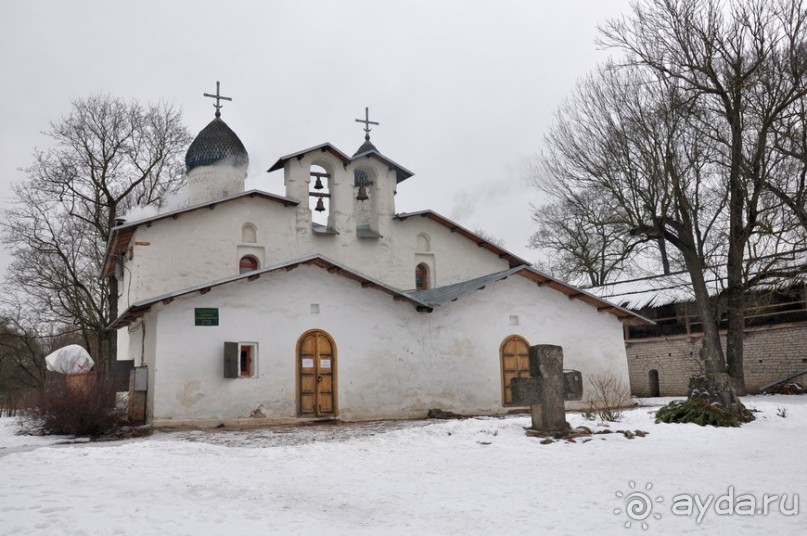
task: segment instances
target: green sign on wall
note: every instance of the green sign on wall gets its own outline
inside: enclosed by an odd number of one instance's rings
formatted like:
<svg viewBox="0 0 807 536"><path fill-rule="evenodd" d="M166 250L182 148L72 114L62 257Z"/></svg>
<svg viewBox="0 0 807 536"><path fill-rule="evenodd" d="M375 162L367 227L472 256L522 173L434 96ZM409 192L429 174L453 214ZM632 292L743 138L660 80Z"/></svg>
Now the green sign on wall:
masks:
<svg viewBox="0 0 807 536"><path fill-rule="evenodd" d="M195 308L195 326L219 326L219 308Z"/></svg>

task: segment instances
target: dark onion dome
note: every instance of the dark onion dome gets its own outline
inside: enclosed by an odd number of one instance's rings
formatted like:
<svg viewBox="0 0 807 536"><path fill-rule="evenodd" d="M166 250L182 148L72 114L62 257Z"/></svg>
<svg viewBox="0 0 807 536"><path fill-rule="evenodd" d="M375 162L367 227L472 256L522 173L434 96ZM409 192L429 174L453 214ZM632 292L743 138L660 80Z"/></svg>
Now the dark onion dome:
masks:
<svg viewBox="0 0 807 536"><path fill-rule="evenodd" d="M185 156L186 173L197 167L212 165L228 160L234 167L247 166L249 161L247 152L242 142L234 132L223 120L217 117L208 124L197 136L191 144Z"/></svg>

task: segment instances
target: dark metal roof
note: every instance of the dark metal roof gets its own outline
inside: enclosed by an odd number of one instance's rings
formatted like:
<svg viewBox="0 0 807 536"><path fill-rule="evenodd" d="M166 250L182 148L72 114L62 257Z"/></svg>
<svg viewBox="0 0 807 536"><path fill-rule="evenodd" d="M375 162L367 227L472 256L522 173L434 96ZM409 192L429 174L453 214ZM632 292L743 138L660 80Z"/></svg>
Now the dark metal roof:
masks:
<svg viewBox="0 0 807 536"><path fill-rule="evenodd" d="M358 226L356 230L356 236L359 238L373 238L375 239L382 238L384 236L373 230L367 225Z"/></svg>
<svg viewBox="0 0 807 536"><path fill-rule="evenodd" d="M350 158L330 143L326 142L300 151L283 156L271 167L266 171L270 172L284 168L286 162L294 158L301 159L307 154L314 151L329 152L340 160L341 160L344 165L350 162Z"/></svg>
<svg viewBox="0 0 807 536"><path fill-rule="evenodd" d="M317 222L312 222L312 232L316 234L331 235L339 235L340 233L333 228L326 225L321 224Z"/></svg>
<svg viewBox="0 0 807 536"><path fill-rule="evenodd" d="M227 161L237 167L249 165L248 154L243 144L233 130L221 119L217 117L206 126L197 136L191 144L185 156L186 173L197 167L217 164Z"/></svg>
<svg viewBox="0 0 807 536"><path fill-rule="evenodd" d="M616 305L575 287L562 282L526 265L521 265L513 268L454 284L427 290L408 292L409 296L434 308L444 306L478 290L482 290L487 286L506 279L513 275L518 275L526 278L534 282L540 287L548 287L565 295L570 299L576 299L596 308L600 312L604 312L614 315L621 321L631 324L653 324L652 321L634 312Z"/></svg>
<svg viewBox="0 0 807 536"><path fill-rule="evenodd" d="M380 153L369 141L366 141L351 159L351 162L355 162L361 158L373 158L385 165L390 169L394 169L396 172L396 183L399 183L414 175L414 173ZM368 150L363 150L366 146L370 146Z"/></svg>
<svg viewBox="0 0 807 536"><path fill-rule="evenodd" d="M520 271L522 266L503 271L490 274L458 283L430 289L410 292L409 295L418 300L434 307L444 305L454 301L476 290L482 289L489 284L506 278L514 273Z"/></svg>
<svg viewBox="0 0 807 536"><path fill-rule="evenodd" d="M328 142L284 156L278 159L267 171L272 172L284 168L286 162L294 158L299 159L303 158L308 153L317 151L324 152L329 152L335 156L345 165L361 158L373 158L390 168L395 170L396 174L396 182L399 183L415 174L382 154L367 140L353 156L349 157Z"/></svg>
<svg viewBox="0 0 807 536"><path fill-rule="evenodd" d="M364 141L364 142L354 154L354 156L364 153L372 151L379 152L376 147L372 144L369 139Z"/></svg>

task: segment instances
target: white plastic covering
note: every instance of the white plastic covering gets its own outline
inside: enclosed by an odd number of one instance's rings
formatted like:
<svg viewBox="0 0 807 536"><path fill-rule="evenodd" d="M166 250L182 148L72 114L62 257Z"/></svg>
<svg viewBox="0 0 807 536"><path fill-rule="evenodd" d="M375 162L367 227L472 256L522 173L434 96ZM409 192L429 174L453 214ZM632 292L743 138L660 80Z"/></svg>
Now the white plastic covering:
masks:
<svg viewBox="0 0 807 536"><path fill-rule="evenodd" d="M93 366L94 362L87 351L79 345L70 345L59 349L50 354L45 358L48 370L66 374L79 374L89 372Z"/></svg>

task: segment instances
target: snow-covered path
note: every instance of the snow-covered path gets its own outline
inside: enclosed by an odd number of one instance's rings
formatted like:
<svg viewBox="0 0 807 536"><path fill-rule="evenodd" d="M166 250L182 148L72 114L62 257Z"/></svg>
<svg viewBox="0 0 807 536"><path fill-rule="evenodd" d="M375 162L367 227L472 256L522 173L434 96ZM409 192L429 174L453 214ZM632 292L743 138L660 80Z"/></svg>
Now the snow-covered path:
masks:
<svg viewBox="0 0 807 536"><path fill-rule="evenodd" d="M183 432L124 442L49 447L32 445L33 450L19 451L27 439L13 436L14 420L0 419L0 447L18 449L0 458L0 534L244 535L249 534L634 534L807 534L807 512L792 516L778 512L778 499L767 515L718 514L711 503L699 524L694 517L672 513L673 496L697 494L701 500L728 494L731 485L735 497L752 496L760 506L764 494L787 495L786 507L792 509L794 493L807 502L807 396L747 397L746 404L759 410L756 421L737 429L702 428L695 425L654 424L651 407L631 410L610 429L642 429L650 435L628 440L620 434L596 435L588 442L543 444L523 433L528 417L403 424L356 433L335 428L326 438L304 428L281 441L271 432ZM643 520L627 517L626 501L615 493L639 492L654 500L651 514ZM577 414L569 414L570 423L592 425ZM786 418L777 416L777 408L787 408ZM34 443L48 440L27 438Z"/></svg>

